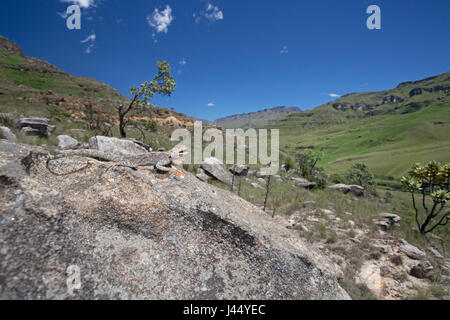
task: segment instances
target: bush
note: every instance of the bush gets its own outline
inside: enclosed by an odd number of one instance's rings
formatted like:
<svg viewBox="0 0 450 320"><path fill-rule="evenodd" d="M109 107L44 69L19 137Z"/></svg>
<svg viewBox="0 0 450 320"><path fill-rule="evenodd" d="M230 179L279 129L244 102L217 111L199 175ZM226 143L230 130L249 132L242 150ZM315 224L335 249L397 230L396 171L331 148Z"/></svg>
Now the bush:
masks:
<svg viewBox="0 0 450 320"><path fill-rule="evenodd" d="M294 162L292 158L288 157L287 159L286 157L285 163L284 163L286 171L288 171L292 169L294 169Z"/></svg>
<svg viewBox="0 0 450 320"><path fill-rule="evenodd" d="M357 163L352 166L347 173L346 179L348 184L355 184L364 187L367 193L372 195L376 195L376 185L375 176L371 172L368 167L368 166L362 163Z"/></svg>

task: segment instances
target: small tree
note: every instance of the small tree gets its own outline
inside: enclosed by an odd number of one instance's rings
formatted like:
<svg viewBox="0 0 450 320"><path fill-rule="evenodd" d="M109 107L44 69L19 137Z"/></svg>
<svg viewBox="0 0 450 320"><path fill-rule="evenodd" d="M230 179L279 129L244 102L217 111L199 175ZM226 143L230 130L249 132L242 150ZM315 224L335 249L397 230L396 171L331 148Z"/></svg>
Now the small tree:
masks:
<svg viewBox="0 0 450 320"><path fill-rule="evenodd" d="M285 170L288 171L289 171L294 168L294 162L292 158L288 157L287 157L284 164L285 166Z"/></svg>
<svg viewBox="0 0 450 320"><path fill-rule="evenodd" d="M367 192L373 195L376 195L376 184L375 177L372 173L367 165L363 163L356 163L351 167L347 173L346 179L348 183L353 184L359 185L365 188Z"/></svg>
<svg viewBox="0 0 450 320"><path fill-rule="evenodd" d="M128 122L125 118L131 111L137 109L141 111L146 109L148 107L151 100L156 93L166 96L170 96L175 90L176 84L170 72L170 65L166 62L157 62L158 69L158 74L156 74L151 82L146 81L138 87L133 87L129 90L134 98L126 108L122 105L118 106L119 122L119 127L121 138L126 138L126 133L125 129L128 123Z"/></svg>
<svg viewBox="0 0 450 320"><path fill-rule="evenodd" d="M432 161L426 165L416 164L401 181L403 186L411 193L413 206L415 211L415 218L419 231L423 234L429 233L438 227L448 225L450 217L450 211L445 203L450 200L449 184L450 180L450 163L443 165L435 161ZM423 210L417 205L416 198L416 193L421 199L421 204Z"/></svg>

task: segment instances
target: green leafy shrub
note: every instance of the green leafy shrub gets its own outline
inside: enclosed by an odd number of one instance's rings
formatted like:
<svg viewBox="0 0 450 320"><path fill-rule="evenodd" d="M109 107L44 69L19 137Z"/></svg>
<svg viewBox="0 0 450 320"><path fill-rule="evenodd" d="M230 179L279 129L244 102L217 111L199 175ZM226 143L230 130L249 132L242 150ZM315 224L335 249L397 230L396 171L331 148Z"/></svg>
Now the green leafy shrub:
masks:
<svg viewBox="0 0 450 320"><path fill-rule="evenodd" d="M429 233L438 227L448 225L450 218L450 210L446 207L446 203L450 200L450 192L449 188L450 180L450 163L443 165L433 160L426 165L416 164L401 180L402 184L411 194L412 203L415 213L415 218L418 229L423 234ZM420 200L420 206L416 200L417 195Z"/></svg>

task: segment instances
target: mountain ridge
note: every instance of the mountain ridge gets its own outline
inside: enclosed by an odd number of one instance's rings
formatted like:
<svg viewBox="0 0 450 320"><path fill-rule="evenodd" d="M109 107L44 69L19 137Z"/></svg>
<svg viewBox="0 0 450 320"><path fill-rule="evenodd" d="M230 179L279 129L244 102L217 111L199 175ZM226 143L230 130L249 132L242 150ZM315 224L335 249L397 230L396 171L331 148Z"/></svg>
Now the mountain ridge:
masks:
<svg viewBox="0 0 450 320"><path fill-rule="evenodd" d="M279 107L267 108L254 112L245 113L232 115L217 119L212 124L226 128L245 128L270 124L271 122L276 121L289 114L301 111L300 107L293 106L289 107L285 106L277 106Z"/></svg>

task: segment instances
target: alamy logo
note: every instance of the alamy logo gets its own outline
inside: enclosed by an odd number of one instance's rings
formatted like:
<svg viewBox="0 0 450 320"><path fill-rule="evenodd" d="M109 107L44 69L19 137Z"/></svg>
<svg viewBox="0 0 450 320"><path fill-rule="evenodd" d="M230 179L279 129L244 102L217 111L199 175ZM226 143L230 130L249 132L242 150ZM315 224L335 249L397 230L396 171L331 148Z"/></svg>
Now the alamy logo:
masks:
<svg viewBox="0 0 450 320"><path fill-rule="evenodd" d="M66 12L67 16L66 25L69 30L75 30L73 29L80 30L81 28L81 10L79 5L72 5L67 8Z"/></svg>
<svg viewBox="0 0 450 320"><path fill-rule="evenodd" d="M371 30L375 30L373 29L380 30L381 28L381 10L379 6L375 5L370 5L367 9L366 13L371 15L367 20L366 24L368 29Z"/></svg>
<svg viewBox="0 0 450 320"><path fill-rule="evenodd" d="M238 164L260 165L268 167L261 168L261 172L265 175L273 175L277 173L279 169L279 129L270 129L270 156L268 151L269 147L268 139L269 133L267 129L249 129L245 131L242 129L226 129L225 132L214 128L211 128L203 132L203 125L201 121L194 122L194 136L192 141L192 135L190 131L186 129L176 129L172 134L171 141L175 142L182 141L173 149L182 149L193 150L193 158L190 152L185 153L180 159L185 163L202 164L203 159L213 157L229 165ZM203 148L203 142L210 143ZM224 162L224 152L226 157Z"/></svg>
<svg viewBox="0 0 450 320"><path fill-rule="evenodd" d="M76 265L71 265L66 269L67 277L66 283L68 292L70 296L74 295L74 290L80 290L81 288L81 273L80 268Z"/></svg>

